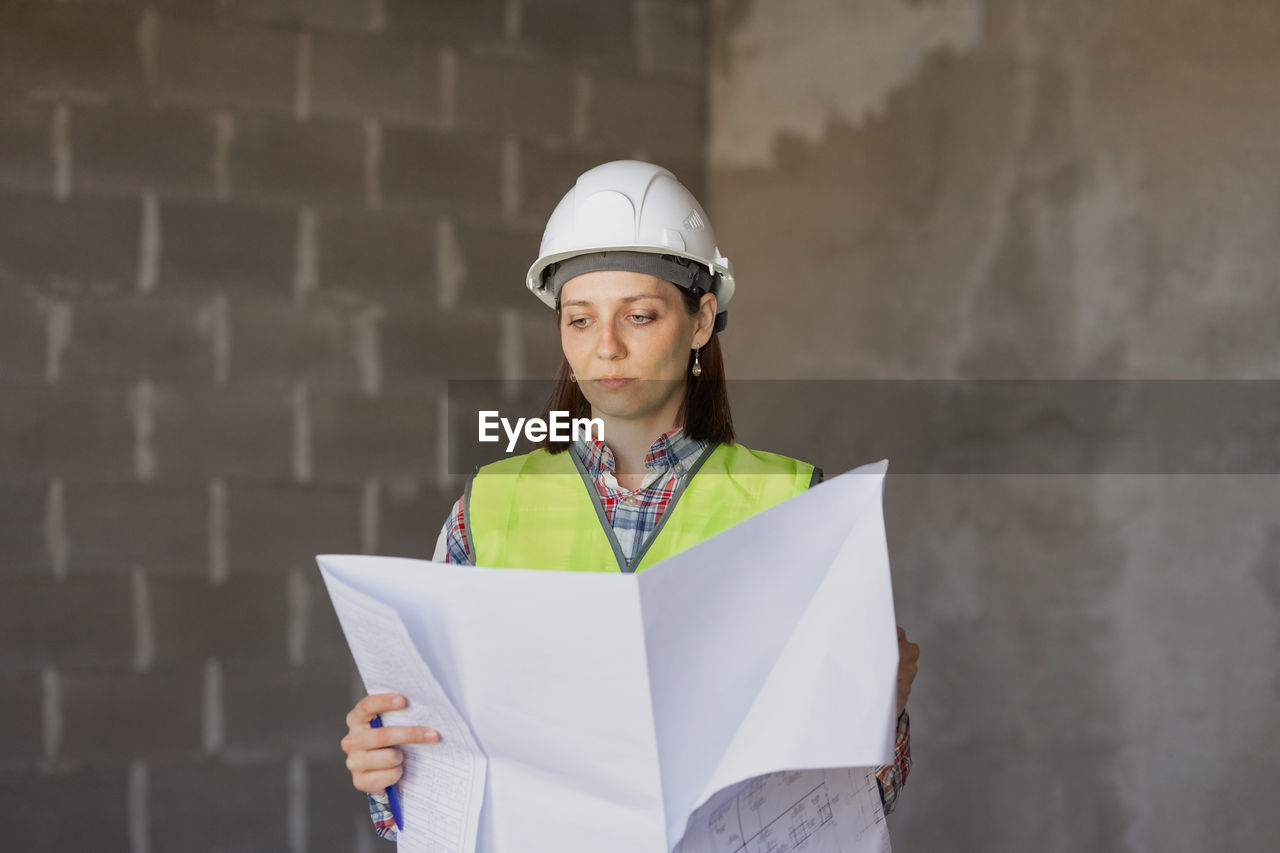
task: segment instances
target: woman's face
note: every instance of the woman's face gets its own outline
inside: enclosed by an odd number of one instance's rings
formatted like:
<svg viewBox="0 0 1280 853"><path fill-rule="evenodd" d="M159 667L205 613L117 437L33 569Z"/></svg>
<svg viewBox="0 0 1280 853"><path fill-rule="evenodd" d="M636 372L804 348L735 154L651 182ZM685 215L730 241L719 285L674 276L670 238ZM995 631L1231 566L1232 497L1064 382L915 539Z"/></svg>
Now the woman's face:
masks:
<svg viewBox="0 0 1280 853"><path fill-rule="evenodd" d="M604 270L581 274L566 282L560 292L560 329L563 352L585 397L593 406L593 415L640 420L678 402L686 377L691 348L706 344L714 322L715 298L704 293L699 312L690 318L677 285L650 275L628 271Z"/></svg>

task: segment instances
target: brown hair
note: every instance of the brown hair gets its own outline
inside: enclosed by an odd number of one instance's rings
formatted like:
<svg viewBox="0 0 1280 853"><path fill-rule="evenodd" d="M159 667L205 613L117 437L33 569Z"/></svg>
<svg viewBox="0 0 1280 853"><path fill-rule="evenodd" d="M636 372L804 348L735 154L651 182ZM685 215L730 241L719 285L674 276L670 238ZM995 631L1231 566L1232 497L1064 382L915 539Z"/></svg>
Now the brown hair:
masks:
<svg viewBox="0 0 1280 853"><path fill-rule="evenodd" d="M689 352L684 395L676 419L684 425L684 434L695 440L723 443L733 443L735 436L728 396L723 354L717 333L713 332L705 345L699 351L701 375L692 377L693 351ZM554 384L540 415L543 420L549 422L551 411L568 411L571 418L590 418L591 406L576 383L570 380L570 367L566 359L562 359ZM673 285L681 293L688 316L696 315L702 293ZM570 441L552 441L549 437L537 443L554 455L568 449ZM559 329L561 313L557 304L556 322Z"/></svg>

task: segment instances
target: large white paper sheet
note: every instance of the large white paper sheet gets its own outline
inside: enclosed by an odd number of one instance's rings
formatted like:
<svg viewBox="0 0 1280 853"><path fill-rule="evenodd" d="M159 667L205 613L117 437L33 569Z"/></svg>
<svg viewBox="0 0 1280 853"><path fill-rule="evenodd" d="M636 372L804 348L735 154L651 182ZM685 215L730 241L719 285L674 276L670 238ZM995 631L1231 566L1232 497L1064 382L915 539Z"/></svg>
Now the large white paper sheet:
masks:
<svg viewBox="0 0 1280 853"><path fill-rule="evenodd" d="M383 598L393 607L449 699L469 725L488 762L476 851L652 851L666 849L657 752L644 659L644 640L633 580L606 575L469 568L406 559L320 556L324 576ZM395 636L382 641L348 635L348 643L370 644L374 654ZM415 817L406 811L406 825L415 826Z"/></svg>
<svg viewBox="0 0 1280 853"><path fill-rule="evenodd" d="M444 853L475 848L484 789L485 758L467 725L420 656L402 621L393 608L326 574L325 581L368 693L401 692L411 699L407 708L380 715L387 726L430 725L442 733L440 743L407 745L399 790L406 819L398 835L399 846L408 853Z"/></svg>
<svg viewBox="0 0 1280 853"><path fill-rule="evenodd" d="M777 772L743 782L717 794L691 816L687 832L673 853L890 853L890 843L876 779L871 769L832 768L819 770Z"/></svg>
<svg viewBox="0 0 1280 853"><path fill-rule="evenodd" d="M863 785L866 773L822 768L866 768L888 763L892 756L897 647L881 502L885 462L839 476L636 575L459 567L405 559L331 555L318 558L331 590L341 583L392 607L422 661L489 761L474 850L485 851L672 851L690 831L682 853L697 853L696 828L724 798L742 798L743 783L756 786L757 820L772 808L794 819L807 808L820 815L824 806L803 796L787 801L807 780L826 797L829 820L803 819L805 846L764 846L765 828L754 834L756 849L855 852L887 850L887 839L866 828L884 825L849 817L879 810ZM357 663L404 639L388 629L385 638L347 631ZM341 618L346 602L333 598ZM406 803L406 825L416 820Z"/></svg>
<svg viewBox="0 0 1280 853"><path fill-rule="evenodd" d="M646 640L670 836L679 839L687 816L716 792L736 782L777 770L881 765L890 762L895 728L897 642L881 503L885 462L847 472L638 574L646 626Z"/></svg>

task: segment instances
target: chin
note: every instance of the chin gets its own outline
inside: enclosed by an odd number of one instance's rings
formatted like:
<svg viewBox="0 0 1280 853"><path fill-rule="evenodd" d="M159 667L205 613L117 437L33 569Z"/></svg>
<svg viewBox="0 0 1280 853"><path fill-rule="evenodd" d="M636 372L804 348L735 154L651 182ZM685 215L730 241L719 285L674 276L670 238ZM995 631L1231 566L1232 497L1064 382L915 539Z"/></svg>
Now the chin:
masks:
<svg viewBox="0 0 1280 853"><path fill-rule="evenodd" d="M621 420L637 419L649 413L650 409L642 406L630 406L618 401L604 401L600 403L591 402L592 409L591 413L593 417L603 416Z"/></svg>
<svg viewBox="0 0 1280 853"><path fill-rule="evenodd" d="M592 408L592 416L605 416L622 420L638 419L649 415L659 407L648 401L628 400L622 393L612 395L593 395L598 399L587 398Z"/></svg>

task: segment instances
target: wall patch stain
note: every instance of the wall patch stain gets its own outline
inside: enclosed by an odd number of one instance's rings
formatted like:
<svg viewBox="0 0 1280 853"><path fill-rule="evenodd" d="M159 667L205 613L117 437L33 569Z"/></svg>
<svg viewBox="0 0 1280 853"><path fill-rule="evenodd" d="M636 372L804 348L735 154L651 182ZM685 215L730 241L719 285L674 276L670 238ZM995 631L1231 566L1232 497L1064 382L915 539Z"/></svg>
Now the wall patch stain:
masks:
<svg viewBox="0 0 1280 853"><path fill-rule="evenodd" d="M854 125L883 107L889 95L913 79L925 55L947 48L960 54L975 49L982 39L982 0L944 0L927 4L890 0L794 0L788 3L756 3L746 11L738 10L740 24L715 43L720 54L712 64L710 158L716 167L766 166L772 162L774 142L784 132L819 143L833 118Z"/></svg>

